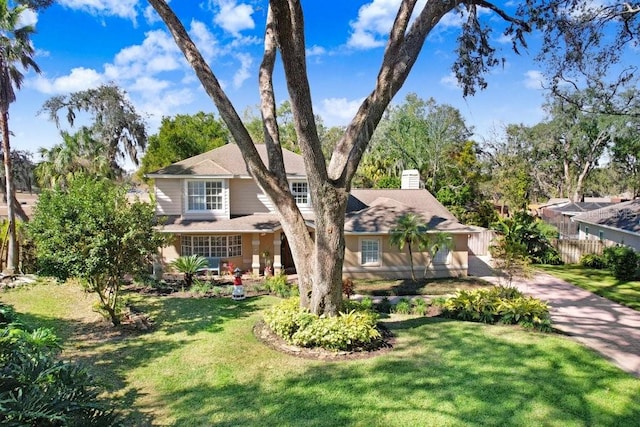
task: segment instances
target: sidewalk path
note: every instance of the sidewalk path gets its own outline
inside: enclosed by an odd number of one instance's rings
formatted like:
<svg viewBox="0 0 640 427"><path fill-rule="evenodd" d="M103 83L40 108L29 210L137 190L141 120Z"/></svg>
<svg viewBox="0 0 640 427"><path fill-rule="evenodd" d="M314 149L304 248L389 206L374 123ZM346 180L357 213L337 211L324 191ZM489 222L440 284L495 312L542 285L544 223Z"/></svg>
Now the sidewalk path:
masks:
<svg viewBox="0 0 640 427"><path fill-rule="evenodd" d="M610 301L545 273L539 273L530 279L514 281L513 285L525 293L545 301L551 306L550 312L553 326L606 357L623 370L640 378L640 312ZM493 274L486 274L492 271L486 261L477 257L469 257L469 273L495 283L499 281Z"/></svg>

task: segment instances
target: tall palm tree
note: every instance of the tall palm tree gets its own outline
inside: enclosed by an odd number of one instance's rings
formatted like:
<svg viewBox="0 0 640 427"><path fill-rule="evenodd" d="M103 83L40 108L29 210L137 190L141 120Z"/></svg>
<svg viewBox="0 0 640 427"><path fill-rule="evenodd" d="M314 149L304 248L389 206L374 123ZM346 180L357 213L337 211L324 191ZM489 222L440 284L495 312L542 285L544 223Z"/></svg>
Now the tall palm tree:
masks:
<svg viewBox="0 0 640 427"><path fill-rule="evenodd" d="M426 238L426 230L427 226L420 215L409 213L400 217L396 226L391 232L390 241L391 245L397 246L400 250L404 250L405 245L407 244L412 278L415 283L416 280L413 262L413 253L412 246L414 245L423 246Z"/></svg>
<svg viewBox="0 0 640 427"><path fill-rule="evenodd" d="M58 185L65 187L73 177L81 175L91 175L111 179L115 178L115 172L112 168L107 153L107 147L92 138L89 130L84 127L73 135L65 131L61 132L63 142L55 145L49 149L41 148L39 153L43 161L38 164L35 172L39 185L44 188L52 188Z"/></svg>
<svg viewBox="0 0 640 427"><path fill-rule="evenodd" d="M40 70L33 58L35 51L30 39L35 30L32 25L20 26L20 16L27 8L23 6L10 7L7 0L0 0L0 132L2 136L2 144L6 184L7 204L7 213L9 225L9 238L7 262L7 273L13 273L17 268L18 264L14 196L9 135L9 105L16 100L15 88L20 90L24 76L16 64L20 63L22 70L31 68L39 74Z"/></svg>

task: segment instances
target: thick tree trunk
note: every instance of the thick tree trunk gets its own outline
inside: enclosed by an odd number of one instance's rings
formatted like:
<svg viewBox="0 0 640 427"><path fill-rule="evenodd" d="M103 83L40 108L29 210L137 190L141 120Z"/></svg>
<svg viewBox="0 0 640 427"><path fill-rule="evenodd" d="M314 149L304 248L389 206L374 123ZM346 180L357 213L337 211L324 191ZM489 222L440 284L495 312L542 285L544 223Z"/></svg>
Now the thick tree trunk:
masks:
<svg viewBox="0 0 640 427"><path fill-rule="evenodd" d="M342 272L344 261L344 251L345 247L344 234L344 224L348 194L345 190L336 189L326 184L319 189L316 199L318 204L315 208L316 214L316 229L314 267L312 294L309 309L316 314L337 315L341 308L342 298Z"/></svg>
<svg viewBox="0 0 640 427"><path fill-rule="evenodd" d="M3 139L2 143L4 162L6 191L7 199L8 237L7 264L5 272L8 274L12 274L16 271L18 266L17 247L17 240L15 218L15 196L13 186L13 182L11 170L11 161L8 124L9 115L7 110L1 112L0 123L0 131Z"/></svg>

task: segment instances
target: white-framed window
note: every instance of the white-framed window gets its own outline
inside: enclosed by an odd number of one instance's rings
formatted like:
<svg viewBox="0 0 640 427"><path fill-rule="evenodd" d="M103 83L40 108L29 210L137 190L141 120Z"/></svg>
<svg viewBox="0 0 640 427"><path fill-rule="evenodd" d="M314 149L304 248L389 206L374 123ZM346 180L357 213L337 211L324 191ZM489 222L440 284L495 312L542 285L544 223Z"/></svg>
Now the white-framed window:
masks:
<svg viewBox="0 0 640 427"><path fill-rule="evenodd" d="M199 181L187 181L187 211L219 211L224 209L224 182L219 180L211 181L197 180Z"/></svg>
<svg viewBox="0 0 640 427"><path fill-rule="evenodd" d="M197 254L206 257L217 257L221 258L242 256L242 235L231 235L227 236L219 235L211 236L181 236L181 254L185 256Z"/></svg>
<svg viewBox="0 0 640 427"><path fill-rule="evenodd" d="M448 247L443 247L438 250L434 256L433 263L434 264L450 264L451 252Z"/></svg>
<svg viewBox="0 0 640 427"><path fill-rule="evenodd" d="M291 193L295 200L297 205L301 205L303 206L309 204L309 194L308 183L305 181L295 181L291 183Z"/></svg>
<svg viewBox="0 0 640 427"><path fill-rule="evenodd" d="M598 237L600 241L603 241L604 239L604 234L603 230L599 230L598 233Z"/></svg>
<svg viewBox="0 0 640 427"><path fill-rule="evenodd" d="M360 261L361 265L366 266L376 266L380 265L380 239L360 239Z"/></svg>

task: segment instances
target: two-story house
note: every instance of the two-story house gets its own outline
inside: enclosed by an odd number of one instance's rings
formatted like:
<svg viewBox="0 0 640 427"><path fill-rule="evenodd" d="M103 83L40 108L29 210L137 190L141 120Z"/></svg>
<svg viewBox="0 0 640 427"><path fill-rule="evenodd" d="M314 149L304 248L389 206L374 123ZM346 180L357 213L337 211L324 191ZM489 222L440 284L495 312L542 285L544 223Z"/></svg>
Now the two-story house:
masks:
<svg viewBox="0 0 640 427"><path fill-rule="evenodd" d="M156 213L165 218L163 231L174 235L172 244L164 248L162 255L165 262L169 262L181 255L195 254L222 259L224 264L230 264L257 275L262 273L266 263L271 263L275 274L281 271L291 272L296 269L286 239L270 201L247 171L241 152L235 143L227 145L176 163L148 175L155 183ZM441 251L431 263L426 254L417 252L414 257L416 272L428 265L427 275L446 276L463 276L467 274L468 258L467 242L469 234L478 232L476 228L463 225L426 190L415 188L390 190L353 190L348 204L345 231L346 245L344 275L351 278L378 277L401 278L410 276L410 268L406 253L389 244L390 233L401 215L411 212L421 215L433 230L444 231L450 234L452 241L451 249ZM302 157L290 151L282 150L290 188L303 215L307 220L309 232L314 235L314 219L311 200ZM257 145L258 153L266 162L266 146Z"/></svg>

